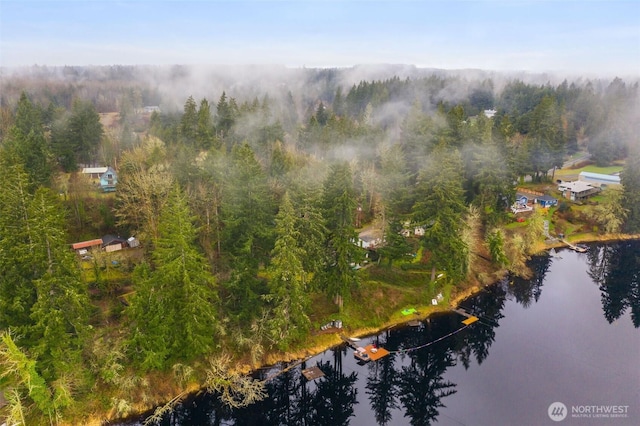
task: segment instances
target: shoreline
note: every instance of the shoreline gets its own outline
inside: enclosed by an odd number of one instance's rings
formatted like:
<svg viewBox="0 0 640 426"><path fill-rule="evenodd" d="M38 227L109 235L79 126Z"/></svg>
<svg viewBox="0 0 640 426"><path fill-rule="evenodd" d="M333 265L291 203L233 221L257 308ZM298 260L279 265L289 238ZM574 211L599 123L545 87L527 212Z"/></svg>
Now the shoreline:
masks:
<svg viewBox="0 0 640 426"><path fill-rule="evenodd" d="M344 333L352 337L364 338L407 323L413 320L423 321L435 314L449 312L458 307L460 302L479 293L485 288L495 284L497 280L487 284L473 284L454 293L448 304L444 305L416 305L417 313L404 320L393 318L386 321L379 326L355 329ZM329 342L324 342L292 352L267 354L263 362L254 366L244 363L237 365L237 371L243 374L248 374L253 371L275 367L279 363L294 363L263 380L266 381L334 347L344 343L337 332L326 334ZM608 234L602 235L585 234L565 239L572 243L609 243L623 241L640 240L640 234ZM104 425L116 420L132 419L162 405L157 404L124 417L113 418L108 416L101 419L87 419L89 425ZM568 245L560 241L542 243L531 256L540 255L553 248L568 248ZM197 383L189 383L178 402L195 392L199 392L203 389ZM497 276L509 273L505 267L494 271ZM175 401L176 395L169 395L165 401Z"/></svg>

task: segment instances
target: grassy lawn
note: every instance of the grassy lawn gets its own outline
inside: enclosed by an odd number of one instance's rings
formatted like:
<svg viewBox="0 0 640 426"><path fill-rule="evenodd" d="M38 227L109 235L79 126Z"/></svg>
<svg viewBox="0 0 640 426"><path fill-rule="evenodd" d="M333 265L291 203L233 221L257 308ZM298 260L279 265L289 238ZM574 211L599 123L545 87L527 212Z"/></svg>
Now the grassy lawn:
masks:
<svg viewBox="0 0 640 426"><path fill-rule="evenodd" d="M401 315L401 310L408 307L413 307L423 314L431 303L431 299L442 291L444 298L441 304L447 304L451 287L444 279L439 282L432 283L430 279L431 270L413 270L407 271L395 266L391 268L383 266L372 265L371 267L364 269L359 272L361 279L361 291L354 292L351 299L345 302L342 312L325 296L321 294L312 295L314 310L312 317L313 329L317 330L321 325L335 319L342 319L346 330L375 328L381 324L390 321L407 321L413 318Z"/></svg>
<svg viewBox="0 0 640 426"><path fill-rule="evenodd" d="M617 165L605 167L599 167L595 165L590 165L577 169L560 169L555 171L555 177L558 177L572 175L577 175L583 171L604 174L611 174L619 172L623 169L623 165Z"/></svg>

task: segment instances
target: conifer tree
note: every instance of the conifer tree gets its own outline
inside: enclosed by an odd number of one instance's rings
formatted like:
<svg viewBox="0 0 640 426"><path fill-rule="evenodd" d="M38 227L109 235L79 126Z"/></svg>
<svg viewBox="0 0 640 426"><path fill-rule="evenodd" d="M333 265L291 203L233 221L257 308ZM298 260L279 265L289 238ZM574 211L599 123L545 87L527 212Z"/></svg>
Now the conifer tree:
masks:
<svg viewBox="0 0 640 426"><path fill-rule="evenodd" d="M140 266L136 272L137 291L128 310L131 321L132 332L131 347L135 357L143 367L149 369L166 367L171 360L188 359L207 353L213 348L216 323L217 297L214 280L207 262L195 245L196 231L185 196L176 185L169 196L168 202L160 215L159 234L152 257L156 269L151 269L148 265Z"/></svg>
<svg viewBox="0 0 640 426"><path fill-rule="evenodd" d="M182 142L190 146L194 146L196 143L196 137L198 128L199 120L196 102L192 96L189 96L184 106L184 111L180 123L179 132Z"/></svg>
<svg viewBox="0 0 640 426"><path fill-rule="evenodd" d="M204 149L206 150L210 148L214 145L213 126L213 122L210 105L207 99L203 98L200 103L197 115L197 121L195 137L196 137L196 147L199 149Z"/></svg>
<svg viewBox="0 0 640 426"><path fill-rule="evenodd" d="M431 266L436 269L445 270L449 278L456 280L462 279L467 274L467 247L461 237L461 231L464 226L463 216L466 210L462 185L462 162L458 151L449 151L446 147L439 145L425 164L418 177L416 201L412 210L413 219L415 223L427 226L422 242L432 255Z"/></svg>
<svg viewBox="0 0 640 426"><path fill-rule="evenodd" d="M28 175L20 163L9 164L7 155L3 149L0 153L0 179L3 183L5 189L0 192L0 229L4 230L0 234L0 314L0 329L11 327L21 334L33 323L30 317L31 309L36 299L36 293L31 280L38 277L38 271L34 269L31 257L31 250L33 246L33 235L29 227L29 206L31 202L33 188Z"/></svg>
<svg viewBox="0 0 640 426"><path fill-rule="evenodd" d="M627 232L636 233L640 232L640 148L636 147L630 150L622 175L621 180L623 188L623 206L628 209L628 213L624 227Z"/></svg>
<svg viewBox="0 0 640 426"><path fill-rule="evenodd" d="M285 350L290 342L304 335L309 328L310 322L307 313L309 306L309 298L307 294L307 274L303 268L302 261L305 253L299 246L300 233L295 228L296 216L289 195L285 193L282 200L280 210L276 218L276 231L277 237L272 254L269 270L269 293L266 297L272 307L268 327L271 338L281 349Z"/></svg>
<svg viewBox="0 0 640 426"><path fill-rule="evenodd" d="M355 191L353 185L353 179L350 166L345 161L331 166L329 174L324 181L323 202L323 213L327 230L325 262L322 278L325 292L331 297L335 297L339 305L341 301L358 282L354 266L360 262L362 256L361 249L356 245L357 237L354 226L356 207Z"/></svg>
<svg viewBox="0 0 640 426"><path fill-rule="evenodd" d="M31 257L34 266L38 265L43 274L32 281L38 297L31 310L31 317L34 322L28 339L39 362L45 378L51 380L58 378L78 367L81 363L80 351L88 329L89 304L88 289L81 279L74 255L67 245L64 211L57 196L48 189L41 188L37 190L29 207L29 224L33 245Z"/></svg>

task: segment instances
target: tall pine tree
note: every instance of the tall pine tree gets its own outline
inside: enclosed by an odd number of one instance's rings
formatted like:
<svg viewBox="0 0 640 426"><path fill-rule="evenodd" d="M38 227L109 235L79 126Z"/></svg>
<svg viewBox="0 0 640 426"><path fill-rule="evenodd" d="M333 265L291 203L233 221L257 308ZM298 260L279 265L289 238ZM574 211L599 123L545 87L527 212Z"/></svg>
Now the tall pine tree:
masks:
<svg viewBox="0 0 640 426"><path fill-rule="evenodd" d="M342 300L358 283L357 277L354 266L362 260L362 250L356 246L357 236L354 226L356 207L355 191L351 169L348 163L342 162L331 166L329 174L324 181L323 204L324 215L327 232L325 263L322 278L325 292L331 297L335 297L338 304L342 305Z"/></svg>
<svg viewBox="0 0 640 426"><path fill-rule="evenodd" d="M303 267L302 261L305 254L299 244L300 234L296 229L296 216L289 195L285 193L282 200L280 210L276 218L276 231L277 237L272 255L270 267L268 268L269 278L269 293L266 297L272 307L268 324L268 329L271 338L281 349L286 350L290 342L304 336L310 325L310 321L307 315L310 302L307 290L307 274Z"/></svg>
<svg viewBox="0 0 640 426"><path fill-rule="evenodd" d="M448 277L456 281L465 277L467 272L467 248L461 237L461 231L464 226L464 215L465 211L461 157L457 150L451 151L446 147L438 146L421 170L416 188L417 200L412 209L413 220L417 223L427 226L423 240L424 245L430 252L432 257L430 262L433 268L446 271Z"/></svg>
<svg viewBox="0 0 640 426"><path fill-rule="evenodd" d="M154 269L144 264L136 272L136 280L137 291L128 310L131 321L132 332L131 347L135 358L147 369L164 368L172 361L188 359L207 353L213 348L216 329L217 296L214 280L207 262L196 246L196 230L185 196L176 185L170 194L167 203L160 216L159 236L152 254Z"/></svg>

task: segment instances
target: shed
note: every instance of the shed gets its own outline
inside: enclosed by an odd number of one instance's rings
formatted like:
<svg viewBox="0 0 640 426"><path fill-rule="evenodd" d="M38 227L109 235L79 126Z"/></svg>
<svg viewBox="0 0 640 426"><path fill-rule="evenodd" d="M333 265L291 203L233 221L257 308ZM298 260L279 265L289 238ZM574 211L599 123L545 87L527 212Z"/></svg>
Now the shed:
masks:
<svg viewBox="0 0 640 426"><path fill-rule="evenodd" d="M127 240L121 237L112 235L108 234L110 235L105 235L102 239L102 247L105 251L109 252L121 250L127 246Z"/></svg>
<svg viewBox="0 0 640 426"><path fill-rule="evenodd" d="M551 196L547 195L543 195L535 198L535 203L541 206L542 207L549 207L554 206L558 204L558 200L555 198Z"/></svg>
<svg viewBox="0 0 640 426"><path fill-rule="evenodd" d="M72 248L78 252L78 254L86 254L87 250L96 247L102 246L104 240L100 239L93 239L95 240L91 240L75 243L72 244Z"/></svg>
<svg viewBox="0 0 640 426"><path fill-rule="evenodd" d="M131 237L127 239L127 243L130 248L134 248L139 246L140 244L139 240L132 236L133 237Z"/></svg>
<svg viewBox="0 0 640 426"><path fill-rule="evenodd" d="M381 244L382 240L372 235L363 235L361 234L358 239L358 245L363 248L366 249L372 249L376 247Z"/></svg>

